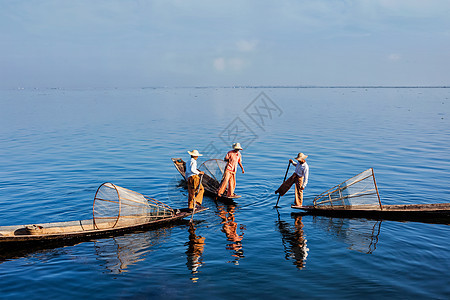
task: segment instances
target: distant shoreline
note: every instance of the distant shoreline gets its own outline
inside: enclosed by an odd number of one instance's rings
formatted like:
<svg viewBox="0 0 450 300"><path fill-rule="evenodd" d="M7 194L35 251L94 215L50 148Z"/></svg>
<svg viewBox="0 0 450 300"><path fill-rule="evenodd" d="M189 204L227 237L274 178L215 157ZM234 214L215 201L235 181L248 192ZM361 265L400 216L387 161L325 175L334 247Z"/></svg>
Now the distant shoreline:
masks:
<svg viewBox="0 0 450 300"><path fill-rule="evenodd" d="M286 86L278 85L272 86L268 85L252 86L247 86L243 85L241 86L165 86L131 87L87 87L79 88L57 87L29 87L7 88L0 88L0 90L49 90L115 90L138 89L283 89L281 88L288 89L445 89L450 88L450 85L438 86L385 86L379 85L345 86L325 86L318 85L292 86L288 85Z"/></svg>

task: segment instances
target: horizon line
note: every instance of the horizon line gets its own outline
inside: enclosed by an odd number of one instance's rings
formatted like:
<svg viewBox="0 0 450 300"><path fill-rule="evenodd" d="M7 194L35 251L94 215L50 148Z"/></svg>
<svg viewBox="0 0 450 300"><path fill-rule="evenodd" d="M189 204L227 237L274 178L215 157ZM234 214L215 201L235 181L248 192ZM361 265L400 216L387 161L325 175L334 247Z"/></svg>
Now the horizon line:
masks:
<svg viewBox="0 0 450 300"><path fill-rule="evenodd" d="M267 89L268 88L306 88L304 89L313 88L346 88L344 89L353 88L357 89L368 88L450 88L450 85L240 85L218 86L197 86L153 86L131 87L32 87L0 88L0 90L75 90L90 89L94 90L107 89L177 89L189 88L206 89L220 88L225 89L240 88L244 89L246 88L250 89L263 88Z"/></svg>

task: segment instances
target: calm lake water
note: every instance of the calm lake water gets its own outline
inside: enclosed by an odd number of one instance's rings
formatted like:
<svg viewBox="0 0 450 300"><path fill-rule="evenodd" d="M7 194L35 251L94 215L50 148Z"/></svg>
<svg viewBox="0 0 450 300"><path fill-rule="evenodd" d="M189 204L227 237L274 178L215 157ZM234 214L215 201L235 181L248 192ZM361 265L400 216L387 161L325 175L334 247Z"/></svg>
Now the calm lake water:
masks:
<svg viewBox="0 0 450 300"><path fill-rule="evenodd" d="M237 174L237 193L243 196L234 203L219 202L206 196L203 203L210 209L195 216L196 223L190 228L189 223L55 248L20 251L5 251L0 254L0 292L4 299L83 298L219 298L324 298L357 299L361 298L450 299L450 226L441 224L345 219L294 215L290 207L294 198L292 190L280 200L281 209L272 209L278 199L273 192L283 180L288 160L301 151L309 155L310 176L304 203L309 205L316 195L369 168L374 167L382 202L386 204L436 203L449 202L450 162L450 88L147 88L124 90L64 90L54 89L0 90L0 226L9 225L88 219L92 217L92 203L96 189L104 182L111 182L155 198L174 207L186 207L187 193L170 157L188 158L187 150L197 149L211 158L222 158L235 140L242 143L245 174Z"/></svg>

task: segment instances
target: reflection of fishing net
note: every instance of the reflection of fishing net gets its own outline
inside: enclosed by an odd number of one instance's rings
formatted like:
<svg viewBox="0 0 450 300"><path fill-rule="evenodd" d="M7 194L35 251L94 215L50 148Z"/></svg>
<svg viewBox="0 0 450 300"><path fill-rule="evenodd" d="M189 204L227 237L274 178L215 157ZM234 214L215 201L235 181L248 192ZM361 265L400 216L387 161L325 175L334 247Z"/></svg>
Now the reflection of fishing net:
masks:
<svg viewBox="0 0 450 300"><path fill-rule="evenodd" d="M211 159L204 162L198 169L205 173L203 179L203 184L206 189L215 191L218 189L223 177L224 172L228 162L218 159Z"/></svg>
<svg viewBox="0 0 450 300"><path fill-rule="evenodd" d="M111 183L103 183L98 189L94 198L93 211L93 218L94 226L98 229L102 229L126 226L130 226L172 216L174 211L168 206L154 199L145 196L139 193L118 186Z"/></svg>
<svg viewBox="0 0 450 300"><path fill-rule="evenodd" d="M382 208L378 192L372 167L371 168L349 179L321 194L314 199L314 207L321 206L329 208L354 208L355 206L360 207L378 209Z"/></svg>
<svg viewBox="0 0 450 300"><path fill-rule="evenodd" d="M117 236L111 239L102 239L94 241L95 250L97 255L97 259L103 263L101 265L114 274L119 274L123 272L126 272L129 267L136 264L141 261L145 260L145 256L148 255L153 247L161 243L170 231L166 228L152 231L147 231L130 235Z"/></svg>
<svg viewBox="0 0 450 300"><path fill-rule="evenodd" d="M381 221L375 221L363 219L356 219L334 218L315 216L313 219L313 224L318 226L333 236L334 236L348 245L349 249L368 254L373 253L376 249L379 238L381 227Z"/></svg>

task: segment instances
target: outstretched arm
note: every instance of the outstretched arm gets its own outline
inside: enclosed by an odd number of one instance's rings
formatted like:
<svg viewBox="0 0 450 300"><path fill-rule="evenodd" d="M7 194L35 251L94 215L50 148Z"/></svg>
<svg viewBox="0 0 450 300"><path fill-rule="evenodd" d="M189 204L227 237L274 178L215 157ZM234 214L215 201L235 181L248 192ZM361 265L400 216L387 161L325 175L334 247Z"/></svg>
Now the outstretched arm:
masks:
<svg viewBox="0 0 450 300"><path fill-rule="evenodd" d="M238 163L242 170L242 173L245 173L243 166L241 162L242 161L238 161Z"/></svg>

